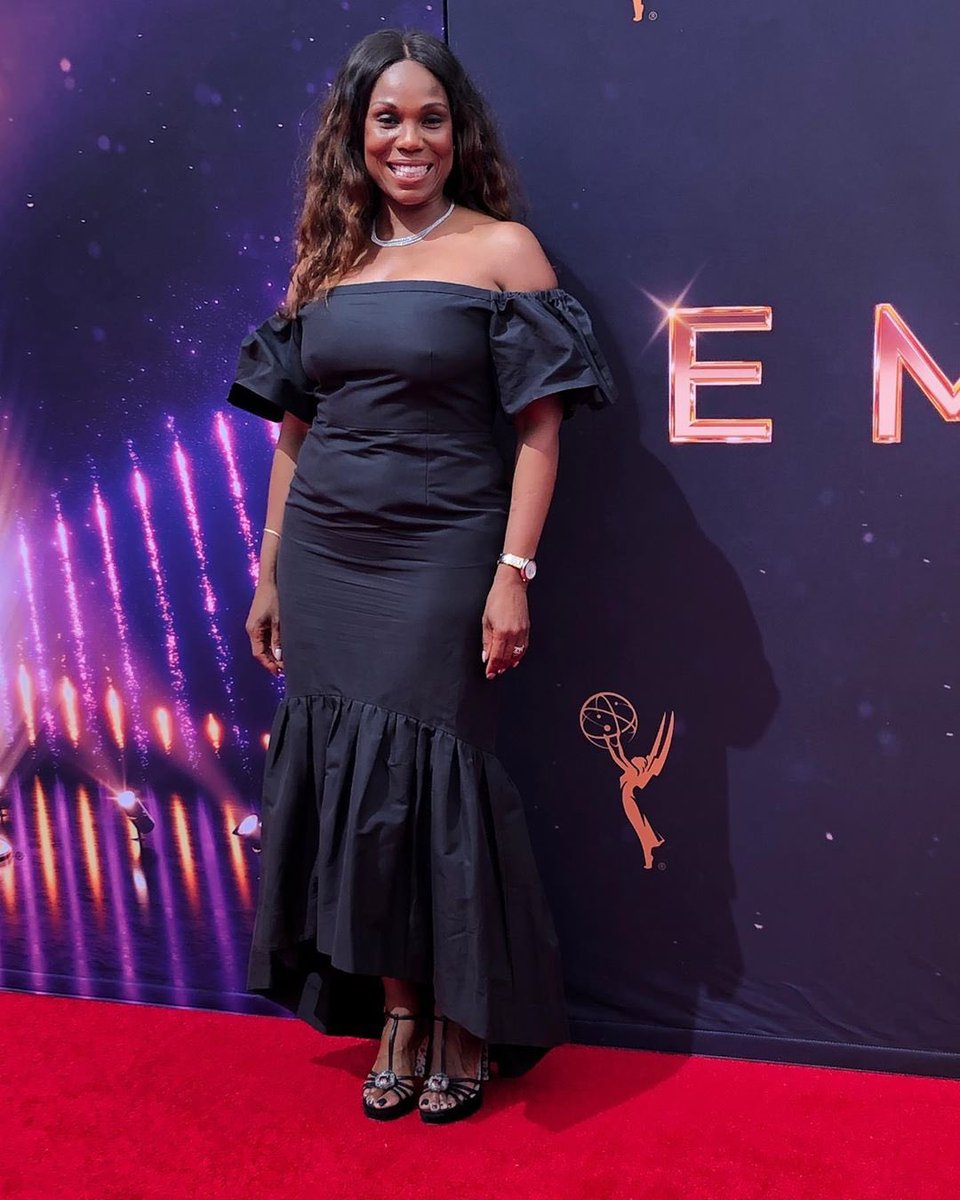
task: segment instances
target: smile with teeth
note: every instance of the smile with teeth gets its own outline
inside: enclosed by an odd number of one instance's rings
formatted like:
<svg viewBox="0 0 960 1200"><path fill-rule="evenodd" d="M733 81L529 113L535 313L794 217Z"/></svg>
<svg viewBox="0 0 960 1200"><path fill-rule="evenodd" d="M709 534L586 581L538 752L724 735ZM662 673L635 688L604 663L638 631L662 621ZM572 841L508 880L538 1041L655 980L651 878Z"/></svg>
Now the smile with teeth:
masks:
<svg viewBox="0 0 960 1200"><path fill-rule="evenodd" d="M387 165L392 172L400 178L414 180L424 178L432 167L432 164L420 164L387 162Z"/></svg>

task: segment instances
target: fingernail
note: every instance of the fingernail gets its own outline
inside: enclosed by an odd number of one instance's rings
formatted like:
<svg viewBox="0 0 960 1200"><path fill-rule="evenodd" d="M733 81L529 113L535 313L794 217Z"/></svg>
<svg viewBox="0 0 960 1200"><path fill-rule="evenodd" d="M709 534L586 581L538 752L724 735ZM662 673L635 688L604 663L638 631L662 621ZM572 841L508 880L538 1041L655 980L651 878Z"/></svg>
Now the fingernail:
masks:
<svg viewBox="0 0 960 1200"><path fill-rule="evenodd" d="M488 653L484 650L481 657L482 659L482 663L486 664L488 657Z"/></svg>

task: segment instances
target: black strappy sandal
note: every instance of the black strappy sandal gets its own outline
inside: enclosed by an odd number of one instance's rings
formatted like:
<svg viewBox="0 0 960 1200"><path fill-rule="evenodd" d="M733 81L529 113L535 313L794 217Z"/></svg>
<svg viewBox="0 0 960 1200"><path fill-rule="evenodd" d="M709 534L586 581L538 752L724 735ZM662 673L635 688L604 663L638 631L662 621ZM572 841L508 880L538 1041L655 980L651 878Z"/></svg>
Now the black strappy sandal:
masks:
<svg viewBox="0 0 960 1200"><path fill-rule="evenodd" d="M424 1092L444 1093L452 1097L455 1103L434 1111L420 1107L420 1117L425 1123L444 1124L459 1121L475 1113L481 1107L483 1096L482 1084L489 1079L488 1047L483 1045L479 1073L476 1077L449 1076L446 1072L446 1035L448 1018L440 1015L433 1020L441 1022L440 1071L430 1076L424 1086Z"/></svg>
<svg viewBox="0 0 960 1200"><path fill-rule="evenodd" d="M388 1044L388 1063L384 1070L370 1072L363 1085L364 1092L369 1088L377 1088L385 1093L396 1092L398 1099L396 1103L378 1107L378 1101L371 1101L362 1094L362 1105L364 1114L371 1119L383 1121L396 1119L412 1111L416 1104L418 1097L415 1081L426 1074L428 1038L424 1038L417 1051L414 1075L397 1075L393 1069L394 1047L400 1021L418 1021L422 1018L417 1015L408 1015L385 1011L384 1018L394 1021Z"/></svg>

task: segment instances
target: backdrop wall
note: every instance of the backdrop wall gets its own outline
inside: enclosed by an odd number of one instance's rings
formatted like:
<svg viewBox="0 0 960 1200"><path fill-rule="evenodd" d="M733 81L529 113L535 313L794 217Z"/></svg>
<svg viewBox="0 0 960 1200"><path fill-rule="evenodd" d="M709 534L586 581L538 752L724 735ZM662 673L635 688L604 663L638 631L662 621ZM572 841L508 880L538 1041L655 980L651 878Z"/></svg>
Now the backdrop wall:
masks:
<svg viewBox="0 0 960 1200"><path fill-rule="evenodd" d="M902 443L871 442L874 306L891 302L952 381L960 367L956 157L943 151L956 137L960 95L950 56L960 17L947 0L923 0L908 13L897 5L758 5L744 1L667 0L647 6L640 22L630 0L576 4L450 1L447 35L494 105L527 189L530 219L566 284L596 314L599 338L615 360L623 398L615 411L565 430L561 489L542 555L530 660L517 675L508 760L526 794L560 926L577 1033L590 1040L849 1064L957 1071L960 982L957 923L959 685L956 615L958 547L950 512L960 435L909 380L905 383ZM700 360L763 360L762 386L700 389L700 417L773 418L770 444L670 443L668 340L664 307L771 306L772 331L701 336ZM659 776L633 761L634 799L662 841L650 870L621 803L621 778L597 713L579 730L580 705L595 693L615 693L634 705L638 729L621 737L628 760L650 755L664 714L675 713L675 733ZM606 724L631 721L621 700L612 700Z"/></svg>
<svg viewBox="0 0 960 1200"><path fill-rule="evenodd" d="M960 96L951 58L960 19L945 0L922 0L909 11L864 4L836 8L599 0L591 6L447 0L448 35L496 109L530 201L527 215L569 288L590 308L622 389L618 408L565 427L561 487L540 556L530 659L510 679L503 753L522 788L563 944L575 1030L583 1040L947 1073L958 1070L957 806L957 636L951 604L958 577L949 501L959 434L908 378L900 444L872 442L874 306L889 302L915 335L899 345L920 374L920 342L945 375L925 383L947 412L960 359L954 140ZM317 103L347 47L370 29L404 24L442 31L439 5L329 2L304 7L110 5L82 15L68 2L0 21L0 256L0 621L0 986L190 1005L267 1008L241 991L257 876L257 856L233 830L256 810L262 743L277 692L251 661L243 631L272 441L262 424L222 408L241 336L271 310L286 280L294 170ZM703 315L673 317L674 372L668 368L668 308L769 307L771 331L700 335L698 359L763 361L762 386L698 389L698 417L771 418L771 442L680 444L669 440L672 377L677 431L689 415L690 356L682 337ZM157 825L141 847L117 798L133 788ZM881 390L897 383L895 346Z"/></svg>
<svg viewBox="0 0 960 1200"><path fill-rule="evenodd" d="M65 1L0 16L0 257L4 267L0 314L0 838L0 986L189 1005L266 1008L242 992L257 881L257 858L233 830L257 808L263 747L278 692L252 660L243 627L252 592L273 440L266 423L226 410L225 397L241 338L272 311L287 283L296 176L320 101L350 45L376 28L409 25L442 33L439 5L358 1L287 5L107 3L89 11ZM157 825L141 848L118 800L130 788Z"/></svg>

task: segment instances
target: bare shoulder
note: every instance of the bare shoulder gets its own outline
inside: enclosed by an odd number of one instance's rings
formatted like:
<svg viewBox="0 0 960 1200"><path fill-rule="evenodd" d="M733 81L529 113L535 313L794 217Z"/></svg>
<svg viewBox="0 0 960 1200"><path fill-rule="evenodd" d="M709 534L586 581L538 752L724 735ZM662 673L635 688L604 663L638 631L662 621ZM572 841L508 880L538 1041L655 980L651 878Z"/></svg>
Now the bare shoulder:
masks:
<svg viewBox="0 0 960 1200"><path fill-rule="evenodd" d="M498 287L510 291L523 291L549 289L557 286L556 275L538 240L531 230L519 222L492 220L477 228L477 232L483 239L484 249Z"/></svg>

